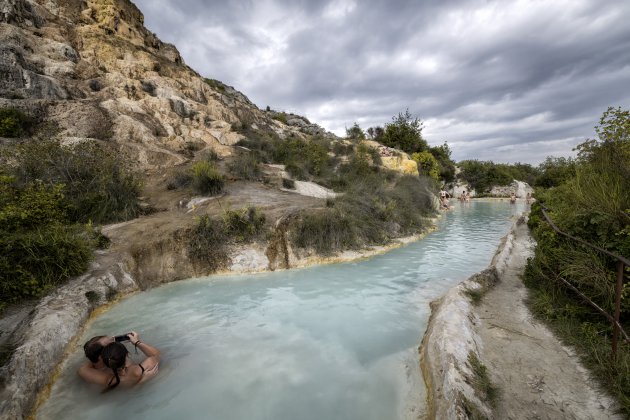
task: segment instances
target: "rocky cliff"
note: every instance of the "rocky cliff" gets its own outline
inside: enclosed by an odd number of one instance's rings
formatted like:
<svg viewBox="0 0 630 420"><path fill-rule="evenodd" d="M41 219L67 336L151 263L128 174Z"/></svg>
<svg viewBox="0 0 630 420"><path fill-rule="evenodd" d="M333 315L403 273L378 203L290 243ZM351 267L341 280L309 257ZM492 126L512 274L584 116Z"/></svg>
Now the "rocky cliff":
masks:
<svg viewBox="0 0 630 420"><path fill-rule="evenodd" d="M143 26L144 17L135 5L127 0L7 0L0 7L0 105L20 108L40 122L46 122L46 135L54 134L64 139L93 139L116 143L140 169L151 169L179 164L186 160L185 150L207 148L218 150L235 143L242 137L231 129L233 125L269 126L278 131L318 131L314 124L282 124L260 110L241 93L219 82L205 79L186 65L175 47L160 40Z"/></svg>

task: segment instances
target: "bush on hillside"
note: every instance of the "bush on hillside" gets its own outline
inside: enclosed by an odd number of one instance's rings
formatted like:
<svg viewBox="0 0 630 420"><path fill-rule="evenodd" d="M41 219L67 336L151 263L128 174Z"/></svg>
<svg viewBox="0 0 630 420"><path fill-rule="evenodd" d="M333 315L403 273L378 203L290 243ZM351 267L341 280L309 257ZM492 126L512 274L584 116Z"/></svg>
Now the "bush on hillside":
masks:
<svg viewBox="0 0 630 420"><path fill-rule="evenodd" d="M187 251L189 257L194 263L203 265L208 269L212 271L219 270L227 266L229 259L227 252L226 245L227 239L224 228L221 222L213 219L207 215L200 217L197 223L188 236Z"/></svg>
<svg viewBox="0 0 630 420"><path fill-rule="evenodd" d="M365 176L358 177L348 184L344 194L327 202L326 208L310 211L303 211L291 230L291 242L299 248L312 248L320 255L329 255L347 249L356 249L372 245L386 244L392 239L401 235L409 235L421 232L431 223L426 219L434 214L431 183L425 178L410 176L395 177L393 185L390 172L371 172Z"/></svg>
<svg viewBox="0 0 630 420"><path fill-rule="evenodd" d="M225 181L223 175L218 170L215 165L207 161L199 161L192 165L191 172L192 170L193 178L192 185L196 192L206 195L219 195L223 190Z"/></svg>
<svg viewBox="0 0 630 420"><path fill-rule="evenodd" d="M96 240L93 229L67 225L67 204L64 200L63 186L59 185L48 186L42 183L38 183L19 186L14 177L0 176L0 302L11 303L27 298L39 297L49 290L71 277L79 274L87 268Z"/></svg>
<svg viewBox="0 0 630 420"><path fill-rule="evenodd" d="M0 302L17 302L23 299L40 297L69 278L80 274L86 270L91 259L94 245L89 233L80 227L54 224L25 231L16 232L10 231L0 231Z"/></svg>
<svg viewBox="0 0 630 420"><path fill-rule="evenodd" d="M16 138L21 136L25 133L27 133L33 124L33 119L28 116L18 109L10 107L2 107L0 110L0 137Z"/></svg>
<svg viewBox="0 0 630 420"><path fill-rule="evenodd" d="M229 170L232 175L238 178L248 180L260 180L262 176L262 171L258 155L252 152L240 151L229 165Z"/></svg>
<svg viewBox="0 0 630 420"><path fill-rule="evenodd" d="M167 190L176 190L188 187L193 183L194 178L192 174L188 171L177 170L172 176L170 180L167 185Z"/></svg>
<svg viewBox="0 0 630 420"><path fill-rule="evenodd" d="M363 140L365 140L366 137L364 132L356 122L355 122L353 126L351 128L347 129L346 130L346 138L352 140L358 141Z"/></svg>
<svg viewBox="0 0 630 420"><path fill-rule="evenodd" d="M223 222L226 234L233 240L237 242L242 242L251 240L259 236L263 231L266 218L264 214L254 206L250 206L235 210L225 210L223 216Z"/></svg>
<svg viewBox="0 0 630 420"><path fill-rule="evenodd" d="M446 142L442 145L429 148L429 152L434 156L437 161L439 165L439 179L447 183L453 182L455 179L455 175L456 169L455 162L451 158L451 150Z"/></svg>
<svg viewBox="0 0 630 420"><path fill-rule="evenodd" d="M25 185L40 182L48 186L64 185L64 195L68 205L67 213L70 221L104 223L131 219L143 213L138 201L141 190L141 184L138 177L131 171L118 153L112 149L94 142L82 142L72 146L65 146L54 140L25 142L5 151L2 161L5 172L16 177L18 184Z"/></svg>

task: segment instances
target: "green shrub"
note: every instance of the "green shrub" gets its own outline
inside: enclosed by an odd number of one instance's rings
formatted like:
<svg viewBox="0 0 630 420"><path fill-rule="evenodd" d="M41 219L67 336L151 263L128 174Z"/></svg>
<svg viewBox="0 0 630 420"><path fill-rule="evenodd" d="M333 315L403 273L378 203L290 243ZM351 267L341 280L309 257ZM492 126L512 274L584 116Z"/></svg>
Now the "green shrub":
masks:
<svg viewBox="0 0 630 420"><path fill-rule="evenodd" d="M216 79L204 78L204 81L213 89L222 93L225 93L226 89L226 85L222 82Z"/></svg>
<svg viewBox="0 0 630 420"><path fill-rule="evenodd" d="M229 170L231 174L238 178L248 180L260 180L262 176L262 172L259 158L255 153L249 152L239 152L235 158L229 166Z"/></svg>
<svg viewBox="0 0 630 420"><path fill-rule="evenodd" d="M0 137L5 137L12 138L19 137L27 131L33 123L33 120L25 114L19 110L11 107L6 108L0 108Z"/></svg>
<svg viewBox="0 0 630 420"><path fill-rule="evenodd" d="M353 126L349 129L347 127L346 132L346 138L352 140L365 140L366 137L364 132L356 122L355 122Z"/></svg>
<svg viewBox="0 0 630 420"><path fill-rule="evenodd" d="M66 222L67 204L64 199L64 185L47 186L40 182L19 187L15 177L0 176L0 231L16 231L36 228L43 225L56 224Z"/></svg>
<svg viewBox="0 0 630 420"><path fill-rule="evenodd" d="M187 171L176 171L173 175L172 179L168 182L167 187L168 190L175 190L188 187L188 186L192 185L194 178L192 174Z"/></svg>
<svg viewBox="0 0 630 420"><path fill-rule="evenodd" d="M299 180L304 181L308 180L308 171L302 166L298 162L290 161L285 164L285 171L293 178Z"/></svg>
<svg viewBox="0 0 630 420"><path fill-rule="evenodd" d="M73 146L63 146L57 141L48 140L26 142L5 151L10 157L3 158L5 171L16 177L18 184L33 184L39 181L49 186L63 185L68 217L70 221L105 223L131 219L143 213L138 201L141 190L141 184L137 175L132 172L115 150L95 142L82 142Z"/></svg>
<svg viewBox="0 0 630 420"><path fill-rule="evenodd" d="M285 112L282 112L278 113L274 113L276 114L272 115L272 119L276 120L286 125L288 120L287 115Z"/></svg>
<svg viewBox="0 0 630 420"><path fill-rule="evenodd" d="M223 175L218 171L214 165L206 161L199 161L192 165L193 181L193 187L198 193L203 194L215 195L220 194L223 190L225 181Z"/></svg>
<svg viewBox="0 0 630 420"><path fill-rule="evenodd" d="M481 400L487 402L491 407L495 407L496 405L498 394L498 389L491 381L486 367L478 358L476 354L470 350L467 360L473 374L471 380L471 384L475 392L480 399Z"/></svg>
<svg viewBox="0 0 630 420"><path fill-rule="evenodd" d="M437 160L431 153L427 151L417 152L412 154L412 158L418 165L418 170L421 175L427 176L437 181L439 177L439 171L440 167Z"/></svg>
<svg viewBox="0 0 630 420"><path fill-rule="evenodd" d="M291 240L294 245L300 248L313 248L319 255L330 255L338 251L346 249L358 248L360 244L354 232L354 225L347 215L336 209L327 208L321 210L305 212L302 215L297 225L292 231Z"/></svg>
<svg viewBox="0 0 630 420"><path fill-rule="evenodd" d="M332 144L332 150L334 154L342 156L346 156L352 153L355 147L351 144L346 144L341 141L337 141Z"/></svg>
<svg viewBox="0 0 630 420"><path fill-rule="evenodd" d="M582 293L609 313L613 313L616 260L586 248L555 233L543 217L540 203L533 203L528 224L537 243L534 256L526 266L524 282L531 290L530 306L535 314L547 321L566 343L575 346L583 361L594 373L608 390L619 398L624 415L630 414L630 399L626 391L630 388L630 346L621 342L616 362L609 357L612 328L609 322L560 282L559 278L566 279ZM550 216L559 228L569 234L587 241L618 255L630 256L630 111L610 108L603 115L596 130L599 139L589 140L578 146L578 158L574 161L546 161L542 180L552 187L536 195L549 209ZM622 296L620 322L627 332L630 327L630 297L627 286Z"/></svg>
<svg viewBox="0 0 630 420"><path fill-rule="evenodd" d="M226 210L223 215L223 220L225 231L229 238L237 242L242 242L247 241L259 236L262 233L266 219L264 214L259 211L255 206L249 206L236 210Z"/></svg>
<svg viewBox="0 0 630 420"><path fill-rule="evenodd" d="M507 165L496 164L490 161L467 160L458 163L461 169L460 176L468 183L470 187L480 193L485 193L490 191L493 186L504 185L510 185L514 179L506 168Z"/></svg>
<svg viewBox="0 0 630 420"><path fill-rule="evenodd" d="M220 158L218 154L215 150L210 150L206 152L205 152L202 157L203 159L209 162L217 162L221 159Z"/></svg>
<svg viewBox="0 0 630 420"><path fill-rule="evenodd" d="M93 244L88 233L78 227L58 225L51 225L27 231L19 232L3 231L0 236L0 297L3 302L16 302L22 299L41 297L52 288L72 277L80 274L86 270L92 257Z"/></svg>
<svg viewBox="0 0 630 420"><path fill-rule="evenodd" d="M450 148L446 142L442 145L429 148L429 152L433 155L438 162L439 166L439 179L447 183L453 182L455 179L455 175L456 169L455 162L451 158L451 152ZM521 179L520 177L515 179Z"/></svg>
<svg viewBox="0 0 630 420"><path fill-rule="evenodd" d="M200 264L211 270L215 271L226 267L229 259L225 245L227 240L224 227L222 223L209 217L208 215L201 216L196 225L191 231L188 240L187 249L189 258L195 263Z"/></svg>

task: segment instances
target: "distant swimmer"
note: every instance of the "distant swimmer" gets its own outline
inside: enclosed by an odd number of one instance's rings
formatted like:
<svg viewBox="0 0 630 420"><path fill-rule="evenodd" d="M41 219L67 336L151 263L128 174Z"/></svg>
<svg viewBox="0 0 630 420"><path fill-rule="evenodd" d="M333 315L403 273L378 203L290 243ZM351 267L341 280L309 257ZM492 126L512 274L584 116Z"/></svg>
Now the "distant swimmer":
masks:
<svg viewBox="0 0 630 420"><path fill-rule="evenodd" d="M516 196L514 192L511 193L510 202L511 204L515 204L516 202Z"/></svg>
<svg viewBox="0 0 630 420"><path fill-rule="evenodd" d="M449 201L449 194L443 189L441 190L440 191L440 205L441 209L448 209L450 208Z"/></svg>
<svg viewBox="0 0 630 420"><path fill-rule="evenodd" d="M530 192L528 192L526 196L526 203L529 204L530 204L532 200L532 196Z"/></svg>

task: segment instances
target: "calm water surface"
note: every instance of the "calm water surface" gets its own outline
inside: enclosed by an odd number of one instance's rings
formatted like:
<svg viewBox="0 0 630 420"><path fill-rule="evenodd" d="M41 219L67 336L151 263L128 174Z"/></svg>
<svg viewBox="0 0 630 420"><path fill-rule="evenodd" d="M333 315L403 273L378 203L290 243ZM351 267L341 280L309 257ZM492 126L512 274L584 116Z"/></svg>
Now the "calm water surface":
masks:
<svg viewBox="0 0 630 420"><path fill-rule="evenodd" d="M159 348L163 355L159 375L152 381L130 390L118 390L105 394L82 383L75 374L83 359L81 346L68 358L48 400L38 412L37 419L235 419L293 420L298 419L402 419L413 410L423 410L424 391L420 385L417 350L429 316L429 303L448 289L489 264L501 237L507 233L515 214L523 212L526 205L479 201L463 205L459 203L439 221L439 229L420 241L373 258L357 262L262 274L237 276L217 276L176 282L125 299L88 326L81 343L94 335L123 333L132 329L139 332L143 340Z"/></svg>

